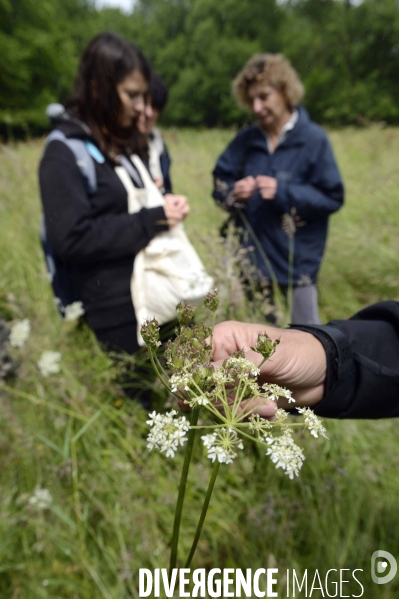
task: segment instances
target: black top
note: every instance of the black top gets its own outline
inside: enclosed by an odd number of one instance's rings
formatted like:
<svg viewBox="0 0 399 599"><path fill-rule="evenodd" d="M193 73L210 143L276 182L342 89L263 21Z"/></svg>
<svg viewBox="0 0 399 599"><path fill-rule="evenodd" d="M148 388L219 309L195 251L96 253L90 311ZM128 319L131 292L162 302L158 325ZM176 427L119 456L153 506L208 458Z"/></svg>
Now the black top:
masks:
<svg viewBox="0 0 399 599"><path fill-rule="evenodd" d="M95 163L98 193L89 198L86 192L84 182L72 152L62 141L53 140L47 147L39 167L39 179L48 237L59 258L71 266L78 296L84 304L86 322L93 329L114 327L135 320L130 290L130 282L135 254L145 247L157 233L168 228L163 207L145 208L134 214L128 214L127 192L110 161L106 160L103 164ZM66 123L57 127L63 131L67 137L85 139L97 142L74 123Z"/></svg>
<svg viewBox="0 0 399 599"><path fill-rule="evenodd" d="M309 326L293 325L292 328L304 330L316 336L323 344L327 357L327 376L325 397L314 409L315 413L321 416L339 418L366 418L373 419L399 416L399 303L395 301L385 301L369 307L361 311L348 320L332 321L324 326Z"/></svg>

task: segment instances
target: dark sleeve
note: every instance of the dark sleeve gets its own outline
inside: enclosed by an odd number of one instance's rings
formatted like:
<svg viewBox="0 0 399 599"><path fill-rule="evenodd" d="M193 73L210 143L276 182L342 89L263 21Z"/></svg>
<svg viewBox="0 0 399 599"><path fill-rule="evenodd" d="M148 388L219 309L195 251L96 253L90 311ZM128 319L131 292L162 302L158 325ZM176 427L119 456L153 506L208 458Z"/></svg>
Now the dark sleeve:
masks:
<svg viewBox="0 0 399 599"><path fill-rule="evenodd" d="M219 157L213 172L214 187L212 196L220 206L228 211L234 211L234 208L245 208L245 203L237 201L234 195L233 190L235 182L242 178L243 163L248 142L245 138L245 132L240 132Z"/></svg>
<svg viewBox="0 0 399 599"><path fill-rule="evenodd" d="M158 231L165 229L165 213L163 207L143 209L134 214L105 212L99 215L93 215L90 200L86 192L82 176L76 164L74 155L66 145L59 141L53 141L49 145L41 162L39 170L40 188L48 237L58 256L67 262L78 262L88 264L106 259L111 260L134 255L148 244Z"/></svg>
<svg viewBox="0 0 399 599"><path fill-rule="evenodd" d="M165 194L173 193L172 188L171 176L170 175L171 159L166 145L164 142L164 147L163 151L160 156L160 164L163 178L164 190Z"/></svg>
<svg viewBox="0 0 399 599"><path fill-rule="evenodd" d="M274 204L280 213L289 213L294 206L298 215L306 220L328 215L338 210L342 206L344 199L344 188L331 146L326 135L322 132L312 145L312 153L309 172L307 181L303 183L288 182L277 178L278 184Z"/></svg>
<svg viewBox="0 0 399 599"><path fill-rule="evenodd" d="M359 312L349 320L333 321L324 326L295 326L291 327L312 333L321 341L326 351L328 368L327 373L326 393L323 399L314 409L315 413L321 416L337 418L367 418L371 419L395 417L399 417L399 302L387 301L369 307Z"/></svg>

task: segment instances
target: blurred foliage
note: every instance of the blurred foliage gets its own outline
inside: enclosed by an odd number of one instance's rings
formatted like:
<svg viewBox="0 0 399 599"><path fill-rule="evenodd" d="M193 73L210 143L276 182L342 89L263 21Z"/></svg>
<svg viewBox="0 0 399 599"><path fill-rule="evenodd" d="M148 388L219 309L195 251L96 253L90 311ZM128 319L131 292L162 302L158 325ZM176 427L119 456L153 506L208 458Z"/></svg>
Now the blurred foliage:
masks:
<svg viewBox="0 0 399 599"><path fill-rule="evenodd" d="M7 137L25 132L33 134L44 127L43 111L48 102L64 100L71 88L80 53L88 41L100 31L114 30L139 45L170 86L170 101L164 116L164 124L214 127L219 126L242 125L249 117L239 109L231 95L231 81L249 57L256 52L282 52L288 56L304 81L307 92L305 103L315 120L333 125L363 125L373 121L399 123L399 89L395 81L399 66L399 4L397 0L366 0L354 6L349 0L256 0L241 2L227 0L137 0L131 16L110 8L95 10L93 0L44 0L39 3L29 0L0 0L0 50L2 57L0 104L0 134Z"/></svg>

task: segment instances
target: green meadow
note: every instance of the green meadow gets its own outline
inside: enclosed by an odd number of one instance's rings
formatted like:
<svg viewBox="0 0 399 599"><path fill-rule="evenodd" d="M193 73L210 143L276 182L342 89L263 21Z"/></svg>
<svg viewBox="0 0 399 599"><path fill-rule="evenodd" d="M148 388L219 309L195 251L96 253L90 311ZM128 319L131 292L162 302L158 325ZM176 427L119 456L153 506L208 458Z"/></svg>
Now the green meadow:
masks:
<svg viewBox="0 0 399 599"><path fill-rule="evenodd" d="M19 366L16 377L0 385L0 599L138 599L138 568L167 568L174 508L183 455L170 460L146 449L146 412L124 398L116 380L126 361L114 362L98 345L87 327L67 331L54 307L38 239L40 204L37 185L37 166L44 140L0 146L0 257L0 311L9 322L29 317L33 332L23 348L9 351ZM192 568L279 568L279 597L287 597L284 573L295 568L298 575L318 569L322 580L329 569L346 569L343 596L359 596L361 590L349 574L355 568L367 599L398 599L399 578L378 587L370 580L370 557L379 548L399 556L399 461L397 421L373 421L325 421L330 440L299 438L307 459L298 479L291 481L255 447L248 447L231 466L222 466ZM374 127L333 131L330 135L346 186L345 208L331 217L329 238L319 281L320 303L323 321L347 317L371 302L399 298L399 129ZM217 283L223 301L219 317L254 320L257 313L245 304L234 269L234 258L217 236L225 216L211 199L211 172L216 158L234 134L234 130L169 130L164 133L173 159L173 179L176 191L188 195L192 208L186 229ZM195 447L183 520L179 555L182 561L189 551L212 467L199 444ZM47 348L62 352L61 372L44 379L35 363ZM40 509L29 501L39 488L52 494L47 509ZM310 595L317 599L326 595L317 589ZM339 580L339 573L331 573L330 581Z"/></svg>

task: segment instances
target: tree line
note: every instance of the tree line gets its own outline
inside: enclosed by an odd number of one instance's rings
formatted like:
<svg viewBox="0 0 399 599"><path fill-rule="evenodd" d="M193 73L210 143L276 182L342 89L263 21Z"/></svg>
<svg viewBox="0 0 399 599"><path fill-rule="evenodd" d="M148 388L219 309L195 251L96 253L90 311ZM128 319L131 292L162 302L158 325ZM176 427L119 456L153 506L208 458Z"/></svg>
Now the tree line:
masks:
<svg viewBox="0 0 399 599"><path fill-rule="evenodd" d="M362 125L375 121L399 124L399 0L364 0L359 4L349 0L211 0L137 0L131 15L124 14L117 9L96 10L91 0L0 0L0 53L1 57L0 114L0 134L4 137L41 132L47 125L43 110L49 102L64 100L71 89L80 54L87 42L104 29L118 32L138 45L170 87L170 101L162 120L166 125L214 127L243 125L250 117L237 106L231 94L231 81L249 57L256 52L283 52L298 71L306 87L305 104L314 120L333 126Z"/></svg>

